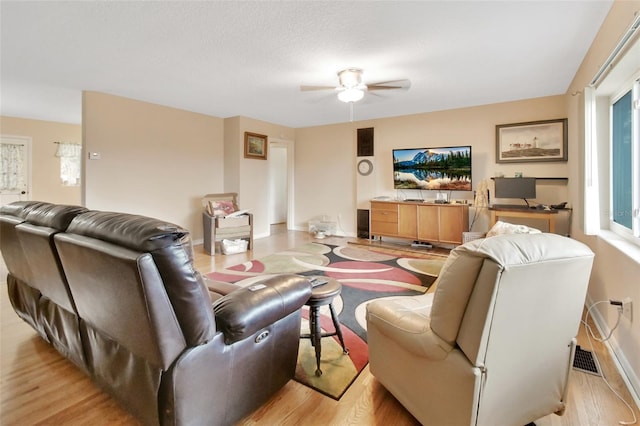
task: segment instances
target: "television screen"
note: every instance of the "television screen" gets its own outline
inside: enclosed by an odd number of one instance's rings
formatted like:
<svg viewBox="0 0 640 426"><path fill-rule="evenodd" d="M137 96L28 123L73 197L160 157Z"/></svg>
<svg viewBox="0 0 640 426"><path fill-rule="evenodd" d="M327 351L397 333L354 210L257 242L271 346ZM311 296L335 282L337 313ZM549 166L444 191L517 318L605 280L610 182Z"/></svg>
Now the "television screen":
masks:
<svg viewBox="0 0 640 426"><path fill-rule="evenodd" d="M471 146L457 146L455 147L447 147L412 149L396 149L392 150L393 160L394 188L399 189L453 190L472 191L472 173Z"/></svg>
<svg viewBox="0 0 640 426"><path fill-rule="evenodd" d="M494 178L495 188L495 198L506 198L529 199L536 199L536 178L531 177L529 178L498 178Z"/></svg>

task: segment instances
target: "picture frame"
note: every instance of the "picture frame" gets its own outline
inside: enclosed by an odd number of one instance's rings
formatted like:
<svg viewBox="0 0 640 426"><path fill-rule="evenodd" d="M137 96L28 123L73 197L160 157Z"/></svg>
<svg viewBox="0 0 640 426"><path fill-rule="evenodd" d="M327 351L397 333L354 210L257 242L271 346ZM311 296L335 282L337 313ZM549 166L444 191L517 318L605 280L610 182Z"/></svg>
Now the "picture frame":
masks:
<svg viewBox="0 0 640 426"><path fill-rule="evenodd" d="M249 132L244 132L244 158L267 160L267 154L268 146L267 142L268 136Z"/></svg>
<svg viewBox="0 0 640 426"><path fill-rule="evenodd" d="M567 118L496 125L496 163L552 162L568 161L568 139Z"/></svg>

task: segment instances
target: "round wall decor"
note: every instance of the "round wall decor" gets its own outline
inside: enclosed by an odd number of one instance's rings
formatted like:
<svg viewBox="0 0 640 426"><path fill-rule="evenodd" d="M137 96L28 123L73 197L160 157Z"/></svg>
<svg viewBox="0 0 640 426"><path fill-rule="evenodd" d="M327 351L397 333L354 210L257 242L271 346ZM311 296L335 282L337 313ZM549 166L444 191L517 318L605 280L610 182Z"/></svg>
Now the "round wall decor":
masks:
<svg viewBox="0 0 640 426"><path fill-rule="evenodd" d="M373 170L373 165L371 161L367 159L363 159L359 161L357 165L358 173L363 176L367 176L371 174Z"/></svg>

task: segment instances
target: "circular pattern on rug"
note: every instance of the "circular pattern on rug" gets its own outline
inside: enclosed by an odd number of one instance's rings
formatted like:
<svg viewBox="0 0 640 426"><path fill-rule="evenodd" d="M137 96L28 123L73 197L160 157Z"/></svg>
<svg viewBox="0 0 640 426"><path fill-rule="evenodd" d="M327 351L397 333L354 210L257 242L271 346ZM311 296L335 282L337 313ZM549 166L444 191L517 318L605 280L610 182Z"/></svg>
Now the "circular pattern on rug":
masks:
<svg viewBox="0 0 640 426"><path fill-rule="evenodd" d="M421 285L421 281L413 274L399 267L379 263L362 261L344 261L331 264L331 271L324 272L326 275L339 280L345 278L351 279L360 278L364 281L367 279L384 280L392 282L403 282L417 285Z"/></svg>
<svg viewBox="0 0 640 426"><path fill-rule="evenodd" d="M347 246L337 246L333 252L337 255L343 258L356 261L360 261L381 262L393 259L397 257L388 254Z"/></svg>
<svg viewBox="0 0 640 426"><path fill-rule="evenodd" d="M439 275L441 269L444 264L445 260L435 259L427 259L405 258L397 258L397 264L402 267L408 270L418 273L424 274L435 277Z"/></svg>
<svg viewBox="0 0 640 426"><path fill-rule="evenodd" d="M330 262L329 258L324 254L331 253L331 248L322 244L310 243L301 247L267 256L261 260L265 273L301 273L316 270L320 267L327 266Z"/></svg>

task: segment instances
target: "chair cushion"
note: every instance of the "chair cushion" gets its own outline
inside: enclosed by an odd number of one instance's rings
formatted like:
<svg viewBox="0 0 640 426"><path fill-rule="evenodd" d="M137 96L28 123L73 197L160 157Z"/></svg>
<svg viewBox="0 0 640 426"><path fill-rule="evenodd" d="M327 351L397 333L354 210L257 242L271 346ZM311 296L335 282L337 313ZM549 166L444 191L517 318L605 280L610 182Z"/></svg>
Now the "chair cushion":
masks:
<svg viewBox="0 0 640 426"><path fill-rule="evenodd" d="M368 327L374 327L385 336L404 349L418 356L440 361L445 358L453 346L438 337L432 330L430 326L430 318L434 293L410 297L395 297L377 300L367 304L367 319Z"/></svg>

